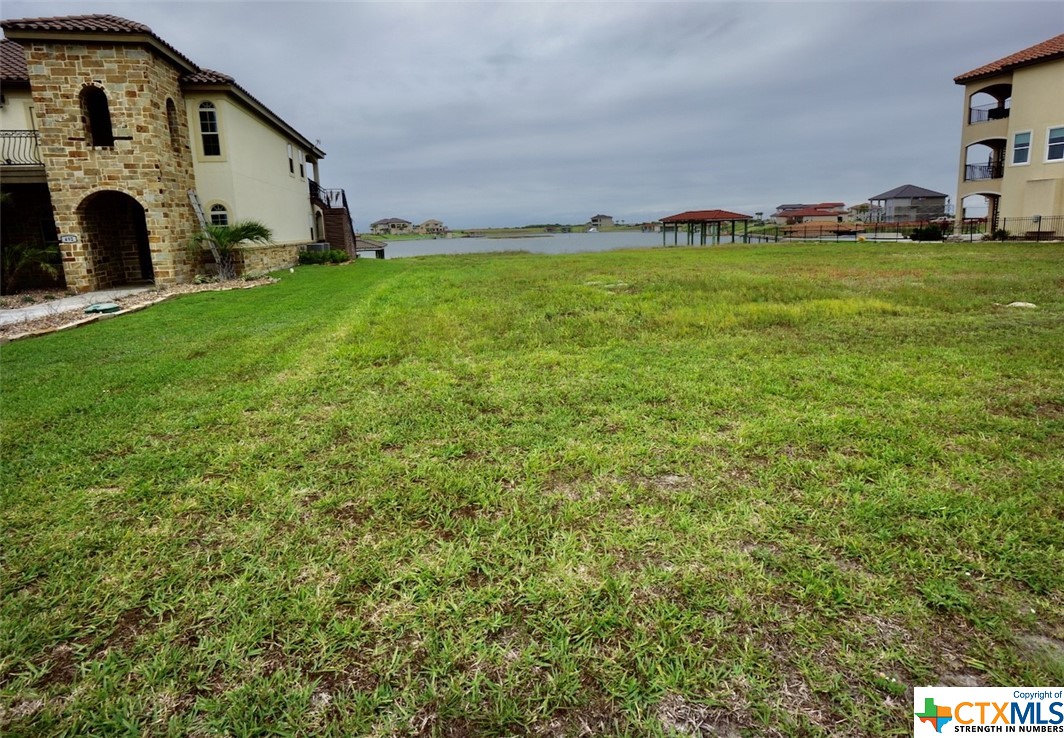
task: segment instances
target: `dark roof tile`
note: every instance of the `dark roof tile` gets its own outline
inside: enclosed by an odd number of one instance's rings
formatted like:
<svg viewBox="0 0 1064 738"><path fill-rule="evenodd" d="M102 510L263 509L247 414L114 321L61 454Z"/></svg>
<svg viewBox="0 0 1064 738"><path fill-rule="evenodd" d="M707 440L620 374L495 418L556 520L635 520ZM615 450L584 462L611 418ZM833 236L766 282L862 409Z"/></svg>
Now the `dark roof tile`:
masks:
<svg viewBox="0 0 1064 738"><path fill-rule="evenodd" d="M945 194L909 184L906 184L875 196L869 198L869 200L884 200L898 198L927 197L940 198L949 197Z"/></svg>

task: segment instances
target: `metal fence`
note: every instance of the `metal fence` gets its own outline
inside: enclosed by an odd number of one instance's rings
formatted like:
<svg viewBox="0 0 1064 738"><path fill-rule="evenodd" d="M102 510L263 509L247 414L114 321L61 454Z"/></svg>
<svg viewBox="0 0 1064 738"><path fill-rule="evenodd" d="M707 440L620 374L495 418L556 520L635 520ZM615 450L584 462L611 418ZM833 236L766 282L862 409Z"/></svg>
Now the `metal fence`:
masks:
<svg viewBox="0 0 1064 738"><path fill-rule="evenodd" d="M1003 218L996 227L989 226L985 218L966 218L959 227L951 220L910 221L903 223L810 223L785 226L770 226L758 227L746 236L737 235L736 240L751 243L812 241L868 241L938 240L951 237L955 240L987 240L992 238L1000 240L1046 241L1064 239L1064 216L1035 216L1020 218Z"/></svg>
<svg viewBox="0 0 1064 738"><path fill-rule="evenodd" d="M1055 240L1064 238L1064 216L1033 216L1018 218L1002 218L1001 229L1011 239L1034 241Z"/></svg>
<svg viewBox="0 0 1064 738"><path fill-rule="evenodd" d="M834 241L839 242L870 241L939 240L946 237L957 235L975 240L977 234L986 234L985 219L967 219L958 230L953 220L925 220L894 223L879 222L863 223L810 223L791 225L762 227L747 235L744 240L750 243L812 241Z"/></svg>

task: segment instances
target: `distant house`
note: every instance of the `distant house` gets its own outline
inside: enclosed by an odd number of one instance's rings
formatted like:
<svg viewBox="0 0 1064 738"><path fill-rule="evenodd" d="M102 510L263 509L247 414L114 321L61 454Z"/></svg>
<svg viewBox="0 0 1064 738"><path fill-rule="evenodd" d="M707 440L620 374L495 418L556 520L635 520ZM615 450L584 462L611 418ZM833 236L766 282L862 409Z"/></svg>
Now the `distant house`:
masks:
<svg viewBox="0 0 1064 738"><path fill-rule="evenodd" d="M412 232L412 222L397 218L386 218L371 223L371 233L375 235L395 235L408 234Z"/></svg>
<svg viewBox="0 0 1064 738"><path fill-rule="evenodd" d="M784 225L796 224L808 222L837 222L839 217L845 215L846 211L845 203L840 202L825 202L823 203L809 204L797 203L780 205L769 220L777 224Z"/></svg>
<svg viewBox="0 0 1064 738"><path fill-rule="evenodd" d="M418 225L413 228L414 233L429 235L442 235L446 233L447 229L441 221L433 219L429 219Z"/></svg>
<svg viewBox="0 0 1064 738"><path fill-rule="evenodd" d="M945 216L948 195L910 184L906 184L870 198L872 219L884 222L906 222L931 220Z"/></svg>
<svg viewBox="0 0 1064 738"><path fill-rule="evenodd" d="M591 217L589 221L589 227L599 229L607 227L614 227L614 221L612 216L599 214Z"/></svg>
<svg viewBox="0 0 1064 738"><path fill-rule="evenodd" d="M1049 227L1064 231L1064 67L1064 33L955 77L954 82L965 87L957 191L957 220L963 220L966 206L980 209L985 202L988 219L995 229L1001 217L1016 221L1019 232ZM1054 216L1057 224L1048 227L1045 218Z"/></svg>

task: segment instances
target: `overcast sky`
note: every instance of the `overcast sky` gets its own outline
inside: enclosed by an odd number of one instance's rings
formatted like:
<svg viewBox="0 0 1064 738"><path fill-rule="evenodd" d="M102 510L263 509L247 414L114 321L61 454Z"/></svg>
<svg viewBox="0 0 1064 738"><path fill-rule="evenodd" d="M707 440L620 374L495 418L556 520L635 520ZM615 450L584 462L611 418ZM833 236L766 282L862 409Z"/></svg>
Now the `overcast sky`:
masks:
<svg viewBox="0 0 1064 738"><path fill-rule="evenodd" d="M227 73L328 153L320 168L323 186L346 188L358 230L381 218L394 216L417 222L436 217L452 228L555 222L579 223L600 212L628 222L650 220L688 209L722 208L751 214L791 202L843 201L851 205L902 184L914 184L955 195L964 94L952 77L1064 32L1064 5L1058 2L785 2L489 3L237 2L3 1L3 18L106 12L139 21L202 66Z"/></svg>

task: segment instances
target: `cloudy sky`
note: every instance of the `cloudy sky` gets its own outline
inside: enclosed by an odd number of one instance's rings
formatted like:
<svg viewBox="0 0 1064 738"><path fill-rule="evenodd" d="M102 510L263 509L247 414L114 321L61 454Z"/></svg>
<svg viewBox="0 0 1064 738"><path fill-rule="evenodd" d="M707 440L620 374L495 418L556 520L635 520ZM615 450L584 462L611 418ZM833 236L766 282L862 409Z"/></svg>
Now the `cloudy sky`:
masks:
<svg viewBox="0 0 1064 738"><path fill-rule="evenodd" d="M632 3L308 2L64 2L3 0L3 18L108 12L142 22L201 66L226 72L328 153L321 167L322 185L345 188L360 231L376 218L439 219L454 228L553 222L578 223L600 212L628 222L650 220L687 209L722 208L753 214L786 202L843 201L850 205L907 182L954 195L964 94L951 78L1064 31L1064 7L1058 2L638 2Z"/></svg>

